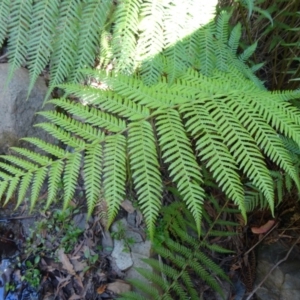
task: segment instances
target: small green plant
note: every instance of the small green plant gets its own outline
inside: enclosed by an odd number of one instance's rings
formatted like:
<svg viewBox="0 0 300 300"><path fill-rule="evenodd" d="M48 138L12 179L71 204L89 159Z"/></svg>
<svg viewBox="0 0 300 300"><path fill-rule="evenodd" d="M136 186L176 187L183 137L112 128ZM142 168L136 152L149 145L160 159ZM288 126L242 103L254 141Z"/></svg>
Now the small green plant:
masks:
<svg viewBox="0 0 300 300"><path fill-rule="evenodd" d="M44 219L35 223L35 228L27 239L24 251L26 255L26 264L25 262L26 269L22 279L23 280L33 287L38 287L40 282L41 276L39 269L39 263L42 256L46 256L55 258L55 252L58 246L64 248L65 254L73 250L82 232L83 231L75 226L72 220L73 214L79 211L69 208L63 211L61 210L55 210L51 217L48 219Z"/></svg>
<svg viewBox="0 0 300 300"><path fill-rule="evenodd" d="M92 253L90 249L88 247L84 252L84 257L85 257L87 262L87 266L83 269L83 272L85 272L92 268L98 261L99 257L99 255L97 254Z"/></svg>
<svg viewBox="0 0 300 300"><path fill-rule="evenodd" d="M112 238L116 239L117 240L123 240L124 242L124 247L123 251L126 252L130 252L130 248L135 242L135 240L133 238L129 237L126 236L126 232L124 227L120 221L119 221L115 224L117 224L117 230L112 232L111 234Z"/></svg>
<svg viewBox="0 0 300 300"><path fill-rule="evenodd" d="M24 282L25 281L31 286L35 288L38 288L41 279L41 275L40 271L38 267L38 264L40 260L40 256L38 254L35 258L33 263L29 260L26 261L26 270L24 274L21 278Z"/></svg>

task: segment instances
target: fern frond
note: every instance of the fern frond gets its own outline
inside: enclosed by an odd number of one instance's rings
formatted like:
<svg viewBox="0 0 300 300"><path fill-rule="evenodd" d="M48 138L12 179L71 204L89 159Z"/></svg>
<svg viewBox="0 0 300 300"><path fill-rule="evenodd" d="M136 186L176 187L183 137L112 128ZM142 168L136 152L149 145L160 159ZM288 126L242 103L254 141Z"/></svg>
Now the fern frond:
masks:
<svg viewBox="0 0 300 300"><path fill-rule="evenodd" d="M180 107L180 112L184 113L185 118L187 119L186 124L187 129L196 140L196 149L200 158L204 162L208 160L206 165L220 186L228 196L231 199L238 205L244 217L246 217L243 188L240 179L236 163L233 157L224 143L224 141L219 131L215 126L215 122L203 105L184 105Z"/></svg>
<svg viewBox="0 0 300 300"><path fill-rule="evenodd" d="M16 176L12 178L7 189L6 196L6 198L4 202L4 205L6 205L13 195L16 190L18 185L21 178L17 176Z"/></svg>
<svg viewBox="0 0 300 300"><path fill-rule="evenodd" d="M93 127L88 124L85 124L81 122L69 117L64 114L54 111L48 111L46 112L41 112L38 114L42 115L48 119L51 120L51 123L60 126L66 130L75 134L79 137L88 141L89 142L93 142L93 141L101 139L102 135L101 131Z"/></svg>
<svg viewBox="0 0 300 300"><path fill-rule="evenodd" d="M48 172L48 168L47 168L43 167L45 168L41 168L36 172L35 172L33 180L31 195L30 202L31 202L30 207L30 211L31 209L31 212L35 205L37 200L40 193L41 188L45 180L46 176Z"/></svg>
<svg viewBox="0 0 300 300"><path fill-rule="evenodd" d="M163 26L162 27L163 21L164 10L162 2L158 1L152 1L148 0L143 2L141 5L140 17L142 17L142 20L139 26L140 33L136 48L136 52L139 57L138 60L142 63L140 71L146 85L151 85L157 82L158 78L161 73L162 69L161 70L162 63L160 59L159 53L163 50L164 45Z"/></svg>
<svg viewBox="0 0 300 300"><path fill-rule="evenodd" d="M50 63L51 63L50 82L49 86L50 86L46 99L47 99L50 94L51 90L58 84L62 82L69 74L73 65L74 65L74 60L76 56L76 47L77 39L79 31L78 28L80 19L80 15L81 1L77 0L66 0L61 3L59 12L60 12L57 22L58 25L55 36L55 40L53 44L53 50Z"/></svg>
<svg viewBox="0 0 300 300"><path fill-rule="evenodd" d="M10 66L9 69L9 74L6 82L10 81L16 69L22 66L25 61L27 50L28 32L30 27L30 23L32 7L32 0L25 1L18 0L11 2L10 12L8 26L8 54Z"/></svg>
<svg viewBox="0 0 300 300"><path fill-rule="evenodd" d="M104 128L109 131L118 133L119 132L126 129L126 124L122 119L114 117L113 115L105 113L99 110L78 104L75 104L70 101L66 100L64 101L60 100L52 100L51 102L60 106L65 109L69 112L80 118L85 120L85 122L97 127ZM83 125L79 125L86 130L88 128L93 132L92 127L85 126Z"/></svg>
<svg viewBox="0 0 300 300"><path fill-rule="evenodd" d="M29 34L28 49L28 67L30 75L30 81L28 89L28 95L29 95L38 77L47 64L49 60L52 50L53 41L53 37L55 33L55 28L59 12L59 0L55 0L51 1L47 0L42 0L40 1L35 1L33 5L30 28Z"/></svg>
<svg viewBox="0 0 300 300"><path fill-rule="evenodd" d="M41 128L46 131L59 140L63 142L67 145L71 147L76 149L79 148L83 148L84 142L81 140L76 138L70 133L53 124L49 123L40 123L36 125L36 126Z"/></svg>
<svg viewBox="0 0 300 300"><path fill-rule="evenodd" d="M10 0L2 0L0 4L0 49L6 37L6 35L8 31L8 21L10 9Z"/></svg>
<svg viewBox="0 0 300 300"><path fill-rule="evenodd" d="M87 202L88 212L88 216L91 215L97 201L99 200L101 183L102 169L102 146L97 143L94 145L92 145L87 148L84 160L84 179L86 190Z"/></svg>
<svg viewBox="0 0 300 300"><path fill-rule="evenodd" d="M268 201L272 212L274 212L274 197L273 186L271 178L262 156L252 137L249 134L240 124L235 115L233 108L222 99L218 101L205 104L206 109L213 111L212 117L218 125L221 134L232 155L240 167L253 182L257 186L262 190Z"/></svg>
<svg viewBox="0 0 300 300"><path fill-rule="evenodd" d="M21 180L19 189L18 193L18 197L16 207L19 207L25 197L26 193L31 182L33 177L33 173L29 172L24 176L23 176Z"/></svg>
<svg viewBox="0 0 300 300"><path fill-rule="evenodd" d="M101 66L106 68L109 63L113 60L113 53L111 43L111 33L105 30L103 30L101 34L100 41L100 53L98 57L100 66Z"/></svg>
<svg viewBox="0 0 300 300"><path fill-rule="evenodd" d="M104 156L104 197L107 203L108 207L108 227L112 223L120 207L120 203L124 200L125 192L126 170L126 144L125 137L121 135L117 135L115 136L109 136L106 140Z"/></svg>
<svg viewBox="0 0 300 300"><path fill-rule="evenodd" d="M220 13L217 19L216 26L216 36L218 40L222 42L223 45L226 45L228 41L228 35L229 31L228 27L230 18L231 18L231 14L224 11Z"/></svg>
<svg viewBox="0 0 300 300"><path fill-rule="evenodd" d="M256 42L250 46L244 50L244 51L239 57L239 58L242 62L246 62L255 51L257 47L257 42Z"/></svg>
<svg viewBox="0 0 300 300"><path fill-rule="evenodd" d="M241 37L242 31L241 33L241 28L242 28L240 23L236 24L232 30L231 29L230 36L228 42L228 46L229 46L233 54L236 54L238 46L239 46L239 42Z"/></svg>
<svg viewBox="0 0 300 300"><path fill-rule="evenodd" d="M160 175L154 136L150 123L145 121L141 123L132 123L129 130L128 145L129 148L130 162L135 189L137 190L138 198L138 202L145 217L147 226L151 237L153 238L155 227L154 221L157 217L161 206L162 181Z"/></svg>
<svg viewBox="0 0 300 300"><path fill-rule="evenodd" d="M17 153L20 154L25 157L30 159L32 161L37 164L44 165L50 164L52 161L51 159L47 157L34 152L24 148L16 147L11 147L12 150Z"/></svg>
<svg viewBox="0 0 300 300"><path fill-rule="evenodd" d="M162 149L163 154L162 156L165 162L169 164L170 175L176 183L180 194L184 195L183 198L187 205L187 206L192 213L197 225L198 233L200 233L201 216L203 199L204 199L204 190L198 185L202 182L201 178L201 174L193 153L192 154L190 143L187 137L178 112L174 110L170 110L163 114L157 117L156 124L160 138L159 143Z"/></svg>
<svg viewBox="0 0 300 300"><path fill-rule="evenodd" d="M30 143L44 151L48 154L61 158L65 156L66 152L57 146L46 142L40 139L36 138L23 138L21 139Z"/></svg>
<svg viewBox="0 0 300 300"><path fill-rule="evenodd" d="M78 82L82 77L80 70L87 66L91 66L94 62L96 51L99 35L103 28L106 21L109 10L111 9L112 1L102 0L104 1L86 1L82 12L79 31L76 55L73 71L71 71L71 75L70 80L73 82Z"/></svg>
<svg viewBox="0 0 300 300"><path fill-rule="evenodd" d="M128 118L129 120L133 121L146 118L150 115L149 109L144 106L137 104L130 100L126 98L120 96L116 94L111 91L102 91L96 88L89 87L83 88L77 85L65 85L61 86L70 94L70 93L85 100L86 103L92 104L98 107L102 110L112 113L124 118ZM81 104L77 104L68 100L64 99L56 99L54 100L48 101L63 108L69 112L79 117L80 112L84 109L88 111L88 108L84 108Z"/></svg>
<svg viewBox="0 0 300 300"><path fill-rule="evenodd" d="M64 161L62 160L58 160L52 164L49 171L48 188L48 195L46 205L46 209L48 209L51 204L54 200L57 194L58 187L60 182L61 182L61 175L63 171L64 167Z"/></svg>
<svg viewBox="0 0 300 300"><path fill-rule="evenodd" d="M24 170L31 171L35 170L37 167L38 166L34 164L18 157L10 155L2 155L0 157L16 165L19 167L23 168Z"/></svg>
<svg viewBox="0 0 300 300"><path fill-rule="evenodd" d="M65 209L67 208L70 201L71 201L75 191L77 180L79 173L81 164L81 160L82 156L80 152L74 153L75 154L70 154L65 167L63 180L64 188L64 193L63 208Z"/></svg>
<svg viewBox="0 0 300 300"><path fill-rule="evenodd" d="M212 72L215 67L216 59L215 60L214 44L214 40L213 35L214 31L214 27L211 25L212 26L208 26L201 28L203 29L199 31L199 38L201 42L199 46L199 66L200 72L204 75L209 76Z"/></svg>
<svg viewBox="0 0 300 300"><path fill-rule="evenodd" d="M125 0L120 2L116 9L114 18L115 24L113 28L112 47L114 55L117 61L117 70L127 74L132 74L135 68L136 42L136 36L138 32L139 13L141 2L140 0Z"/></svg>
<svg viewBox="0 0 300 300"><path fill-rule="evenodd" d="M177 77L187 69L187 65L185 55L185 50L184 45L182 41L185 32L184 27L186 22L187 14L187 3L184 1L176 1L173 3L168 3L164 12L164 35L165 43L164 47L165 49L163 53L166 58L166 65L164 69L168 75L169 83L172 84ZM181 22L178 22L178 16L181 16Z"/></svg>

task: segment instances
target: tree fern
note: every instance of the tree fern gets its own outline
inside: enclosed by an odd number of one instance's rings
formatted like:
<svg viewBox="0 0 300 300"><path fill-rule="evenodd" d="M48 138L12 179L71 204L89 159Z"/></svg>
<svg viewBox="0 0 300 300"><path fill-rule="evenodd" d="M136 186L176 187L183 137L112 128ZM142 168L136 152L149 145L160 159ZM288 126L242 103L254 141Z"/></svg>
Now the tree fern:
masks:
<svg viewBox="0 0 300 300"><path fill-rule="evenodd" d="M299 188L298 173L289 150L278 135L286 136L300 146L300 113L289 101L299 97L299 92L268 92L246 64L234 54L230 45L237 44L227 40L226 15L217 25L213 22L195 32L199 45L198 54L199 70L191 65L191 59L183 59L179 65L172 65L180 58L173 55L177 52L184 56L190 47L183 38L177 49L171 49L171 36L164 36L164 49L160 55L165 73L157 77L157 83L151 85L144 81L142 65L139 73L128 76L118 72L86 70L81 73L92 86L83 86L79 84L67 84L59 86L67 91L65 96L72 95L79 101L71 101L64 98L51 100L60 110L40 113L50 121L37 125L61 142L56 146L35 138L23 139L43 150L43 154L37 154L21 148L13 148L19 156L6 156L0 163L0 193L6 196L6 203L17 190L19 204L26 189L31 186L31 205L35 204L43 182L47 179L49 184L47 207L54 201L58 188L58 183L62 181L64 189L64 208L68 205L74 194L78 177L82 169L87 190L87 212L91 213L100 196L105 198L108 204L109 224L112 222L124 194L127 177L133 180L137 201L144 215L150 235L154 236L155 223L160 211L163 187L160 169L166 167L168 175L176 186L193 217L200 235L205 191L204 173L209 172L216 183L220 186L227 197L234 201L244 215L250 206L244 202L243 183L248 179L256 189L262 193L272 211L274 211L274 189L272 176L266 165L265 156L293 179ZM62 3L59 9L60 26L56 32L66 29L60 37L63 41L56 39L51 57L52 69L52 86L68 76L76 64L74 57L78 54L74 48L82 12L91 13L90 8L84 6L87 2L69 0ZM128 43L132 43L128 50L133 52L138 42L135 35L141 3L127 0L116 13L109 16L121 22L112 28L112 48L118 60L117 64L122 70L134 65L133 56L122 62L117 40L125 38L122 34L131 30ZM179 13L180 5L164 2L166 21L175 20L175 12ZM182 4L185 23L190 17L189 9ZM131 20L133 24L132 29L127 28ZM125 173L127 163L130 174Z"/></svg>

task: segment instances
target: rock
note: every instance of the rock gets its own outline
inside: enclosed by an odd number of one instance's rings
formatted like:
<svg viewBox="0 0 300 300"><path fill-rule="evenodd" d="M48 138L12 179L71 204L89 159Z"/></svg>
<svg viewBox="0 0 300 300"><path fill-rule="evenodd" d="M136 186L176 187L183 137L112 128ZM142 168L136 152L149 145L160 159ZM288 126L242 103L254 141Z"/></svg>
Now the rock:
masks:
<svg viewBox="0 0 300 300"><path fill-rule="evenodd" d="M111 254L111 255L115 260L115 262L118 268L122 271L124 271L130 268L133 264L131 254L126 245L124 240L114 240L114 248Z"/></svg>
<svg viewBox="0 0 300 300"><path fill-rule="evenodd" d="M34 124L46 121L43 117L36 115L38 111L53 109L53 105L47 105L43 108L43 103L47 90L46 84L42 78L38 78L38 79L28 99L27 97L29 82L29 74L26 68L21 68L16 71L11 81L7 84L7 80L9 68L9 64L3 63L5 64L0 64L0 115L0 154L7 154L10 146L20 146L19 139L23 137L37 137L49 142L53 143L54 139L37 127L33 127ZM35 149L32 145L30 149Z"/></svg>
<svg viewBox="0 0 300 300"><path fill-rule="evenodd" d="M262 286L257 292L256 294L259 300L271 300L300 299L300 256L295 249L289 256L287 260L281 263L268 277ZM271 245L263 245L259 250L257 260L257 265L256 284L259 284L265 277L273 266L280 260L284 258L289 249L279 242Z"/></svg>
<svg viewBox="0 0 300 300"><path fill-rule="evenodd" d="M121 247L118 243L122 242L127 243L127 249L129 246L130 254L131 268L128 268L126 274L125 279L137 279L149 285L148 280L139 273L135 268L142 268L149 271L149 272L153 272L152 268L141 259L151 258L151 242L147 240L144 242L142 238L141 234L139 234L138 229L133 227L128 224L126 219L124 218L112 224L112 231L115 233L112 235L119 235L119 238L123 238L121 241L115 240L115 248ZM118 265L117 261L117 257L115 254L116 264ZM128 266L129 264L129 257L128 259ZM114 249L113 254L115 250Z"/></svg>

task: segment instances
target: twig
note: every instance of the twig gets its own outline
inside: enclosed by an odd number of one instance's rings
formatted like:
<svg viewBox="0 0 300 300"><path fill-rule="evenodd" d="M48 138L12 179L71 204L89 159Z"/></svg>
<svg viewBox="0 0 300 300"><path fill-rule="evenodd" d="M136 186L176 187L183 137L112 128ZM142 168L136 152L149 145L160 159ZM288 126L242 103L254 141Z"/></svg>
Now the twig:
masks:
<svg viewBox="0 0 300 300"><path fill-rule="evenodd" d="M291 252L296 244L300 241L300 237L298 237L296 241L293 244L287 253L285 257L277 262L266 275L263 279L257 286L250 294L246 299L246 300L250 300L251 298L262 285L274 270L275 269L283 262L287 260Z"/></svg>
<svg viewBox="0 0 300 300"><path fill-rule="evenodd" d="M5 55L0 56L0 62L3 58L4 59L8 56L8 52L4 54Z"/></svg>

